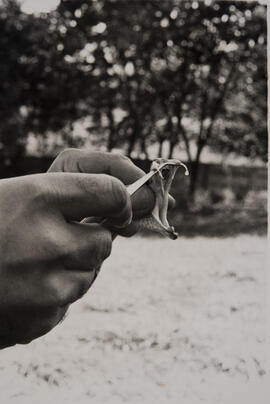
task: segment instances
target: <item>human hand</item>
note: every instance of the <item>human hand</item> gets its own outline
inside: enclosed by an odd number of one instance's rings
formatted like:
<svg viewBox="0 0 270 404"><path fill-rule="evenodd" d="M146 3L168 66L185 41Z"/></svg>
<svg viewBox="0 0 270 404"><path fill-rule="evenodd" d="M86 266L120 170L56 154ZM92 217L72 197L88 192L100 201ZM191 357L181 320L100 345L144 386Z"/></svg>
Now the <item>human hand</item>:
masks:
<svg viewBox="0 0 270 404"><path fill-rule="evenodd" d="M49 169L49 172L70 172L93 173L97 174L104 173L115 177L121 180L126 185L131 184L140 178L146 173L135 165L134 165L132 161L123 155L105 152L92 151L76 149L66 149L58 155ZM148 185L144 185L131 197L133 214L133 220L128 226L123 229L114 229L114 232L123 236L133 236L138 230L138 226L135 220L145 216L151 212L154 206L155 200L154 193ZM173 204L173 198L170 197L170 208ZM94 218L89 218L88 222L97 220Z"/></svg>
<svg viewBox="0 0 270 404"><path fill-rule="evenodd" d="M107 217L114 227L122 227L130 223L132 217L131 200L122 182L111 176L101 174L63 173L49 173L2 180L0 182L0 306L0 348L20 343L27 343L51 330L62 319L70 304L80 298L89 288L93 280L95 271L110 254L112 241L111 232L100 224L82 224L78 222L85 217L92 216Z"/></svg>

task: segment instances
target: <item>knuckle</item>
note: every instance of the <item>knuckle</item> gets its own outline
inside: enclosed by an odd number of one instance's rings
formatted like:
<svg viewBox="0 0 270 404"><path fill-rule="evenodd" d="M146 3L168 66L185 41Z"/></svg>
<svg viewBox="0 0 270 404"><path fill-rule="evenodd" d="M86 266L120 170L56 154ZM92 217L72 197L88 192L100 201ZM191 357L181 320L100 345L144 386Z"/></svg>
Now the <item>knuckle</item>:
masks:
<svg viewBox="0 0 270 404"><path fill-rule="evenodd" d="M64 294L63 294L61 286L59 280L54 277L49 277L47 281L44 285L46 292L48 304L48 306L53 307L57 307L61 306L66 303Z"/></svg>
<svg viewBox="0 0 270 404"><path fill-rule="evenodd" d="M43 180L41 175L37 175L39 176L31 176L30 181L27 182L27 189L26 190L31 199L32 202L36 203L39 201L44 201L44 197L46 194L46 187Z"/></svg>
<svg viewBox="0 0 270 404"><path fill-rule="evenodd" d="M131 159L128 157L120 153L113 153L113 157L116 161L117 162L121 162L132 163Z"/></svg>
<svg viewBox="0 0 270 404"><path fill-rule="evenodd" d="M52 171L75 172L79 171L78 170L77 164L79 160L79 158L81 154L81 149L69 148L64 150L57 156L55 161L52 166L53 167Z"/></svg>
<svg viewBox="0 0 270 404"><path fill-rule="evenodd" d="M94 275L94 271L91 271L88 275L87 279L84 280L78 285L75 296L75 300L77 300L83 297L89 289L93 281Z"/></svg>
<svg viewBox="0 0 270 404"><path fill-rule="evenodd" d="M45 191L42 184L37 185L32 183L27 189L29 197L25 198L24 202L21 206L25 213L25 217L30 214L31 214L32 219L41 223L47 214L50 206L49 199L49 195Z"/></svg>
<svg viewBox="0 0 270 404"><path fill-rule="evenodd" d="M82 281L74 280L71 285L70 283L67 284L64 279L60 279L62 277L54 276L49 277L49 278L44 286L46 289L47 303L47 307L54 309L58 309L74 302L80 298L85 293L87 289L87 285Z"/></svg>
<svg viewBox="0 0 270 404"><path fill-rule="evenodd" d="M82 150L74 148L66 148L60 152L52 163L52 164L49 169L48 172L76 172L78 171L77 162L82 153Z"/></svg>
<svg viewBox="0 0 270 404"><path fill-rule="evenodd" d="M72 148L67 148L60 153L56 159L58 165L60 165L60 171L69 172L69 171L73 172L73 171L77 172L78 170L77 164L81 155L81 151L80 149Z"/></svg>
<svg viewBox="0 0 270 404"><path fill-rule="evenodd" d="M39 211L45 212L44 207L49 208L52 204L51 193L52 195L52 188L48 178L46 174L39 174L35 175L32 175L27 178L27 181L24 181L24 190L27 195L26 201L29 203L25 203L26 207L31 209L32 212L41 212Z"/></svg>
<svg viewBox="0 0 270 404"><path fill-rule="evenodd" d="M47 229L46 234L43 245L46 250L47 256L49 260L51 260L59 262L59 263L64 262L71 258L72 252L70 247L69 246L69 242L68 238L63 236L61 231L60 230L53 227L49 233Z"/></svg>
<svg viewBox="0 0 270 404"><path fill-rule="evenodd" d="M57 157L57 159L64 160L68 159L69 158L74 156L74 155L79 153L79 150L75 148L67 148L62 151L61 151Z"/></svg>
<svg viewBox="0 0 270 404"><path fill-rule="evenodd" d="M64 307L68 304L69 305L82 298L89 289L93 281L95 275L94 271L89 272L88 270L88 272L84 272L84 274L78 278L77 276L76 280L73 280L72 284L69 285L69 289L65 296L61 299L61 305L60 303L58 307Z"/></svg>

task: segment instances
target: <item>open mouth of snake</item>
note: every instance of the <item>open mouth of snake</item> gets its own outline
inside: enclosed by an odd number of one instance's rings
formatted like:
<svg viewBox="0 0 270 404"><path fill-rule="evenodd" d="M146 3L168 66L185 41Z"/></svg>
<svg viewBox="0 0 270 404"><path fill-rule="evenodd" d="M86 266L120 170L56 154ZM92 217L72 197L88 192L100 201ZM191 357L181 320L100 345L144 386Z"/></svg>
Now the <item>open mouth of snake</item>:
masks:
<svg viewBox="0 0 270 404"><path fill-rule="evenodd" d="M183 163L178 160L172 159L157 159L153 161L151 166L151 170L157 170L157 174L153 176L151 180L149 181L149 185L154 193L156 198L155 205L153 210L151 214L152 219L152 229L172 239L176 239L178 235L173 226L170 225L167 218L169 201L169 192L176 172L179 167L182 166L185 168L185 175L189 175L187 167Z"/></svg>

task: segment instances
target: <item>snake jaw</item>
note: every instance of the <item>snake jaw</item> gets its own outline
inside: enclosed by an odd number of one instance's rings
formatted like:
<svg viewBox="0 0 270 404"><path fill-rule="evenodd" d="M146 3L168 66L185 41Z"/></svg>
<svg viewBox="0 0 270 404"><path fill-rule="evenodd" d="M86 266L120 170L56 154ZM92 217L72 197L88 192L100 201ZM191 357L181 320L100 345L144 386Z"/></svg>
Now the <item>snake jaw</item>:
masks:
<svg viewBox="0 0 270 404"><path fill-rule="evenodd" d="M178 235L173 226L168 223L167 217L169 198L169 192L176 172L179 166L183 166L185 169L185 175L189 175L188 169L181 161L173 159L163 159L159 158L154 160L151 166L150 172L143 177L142 177L134 183L128 186L128 191L130 195L132 195L145 184L147 183L154 193L155 195L155 205L150 215L136 220L137 230L143 230L148 229L159 233L173 239L177 239ZM109 224L108 219L104 219L91 217L82 220L82 223L101 223L111 229L111 224ZM113 240L117 234L113 228Z"/></svg>
<svg viewBox="0 0 270 404"><path fill-rule="evenodd" d="M149 185L154 193L156 198L155 205L153 210L151 214L151 219L149 222L147 227L154 231L156 231L170 238L175 240L178 236L178 235L173 226L168 223L167 217L169 197L169 193L171 186L173 180L176 172L179 166L184 166L186 171L186 175L188 175L188 171L186 166L178 160L172 159L157 159L153 161L151 166L151 170L157 170L157 174L153 176L149 183ZM162 165L162 168L158 168Z"/></svg>

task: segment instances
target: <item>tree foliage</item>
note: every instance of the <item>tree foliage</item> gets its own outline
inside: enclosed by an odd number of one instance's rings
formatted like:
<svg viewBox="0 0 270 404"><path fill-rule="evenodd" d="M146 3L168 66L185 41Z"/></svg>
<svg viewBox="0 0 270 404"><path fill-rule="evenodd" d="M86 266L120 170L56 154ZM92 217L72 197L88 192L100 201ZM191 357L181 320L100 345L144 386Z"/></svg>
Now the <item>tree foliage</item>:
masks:
<svg viewBox="0 0 270 404"><path fill-rule="evenodd" d="M2 150L11 150L13 143L23 148L24 140L29 132L46 135L49 131L55 131L68 145L77 143L72 134L72 123L84 118L88 119L89 136L107 146L108 150L118 147L124 148L127 154L131 154L136 150L147 157L149 144L157 143L159 156L164 154L163 146L165 141L170 143L169 157L173 156L175 149L179 144L186 150L187 160L193 167L191 189L195 189L198 165L204 148L208 146L222 153L236 152L252 158L259 157L266 160L267 150L267 136L266 117L267 113L266 30L266 8L256 2L223 1L137 0L133 2L124 0L62 0L57 9L49 14L25 15L15 0L5 0L0 7L0 34L1 70L0 113L1 117L0 138Z"/></svg>

